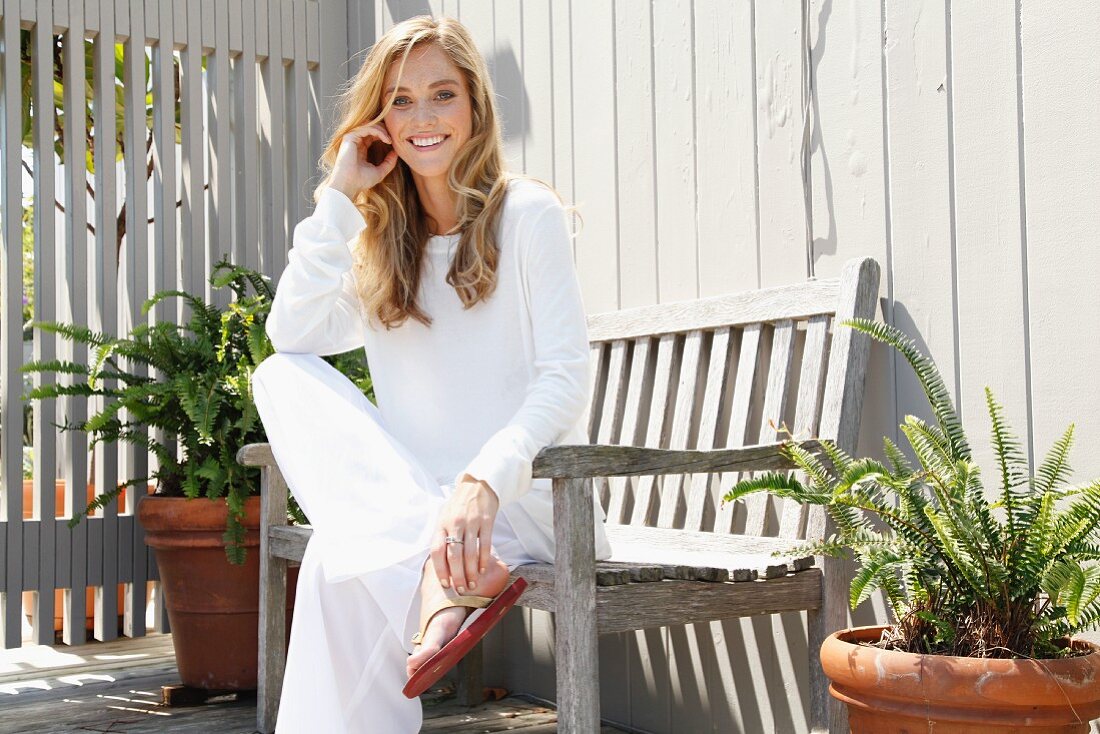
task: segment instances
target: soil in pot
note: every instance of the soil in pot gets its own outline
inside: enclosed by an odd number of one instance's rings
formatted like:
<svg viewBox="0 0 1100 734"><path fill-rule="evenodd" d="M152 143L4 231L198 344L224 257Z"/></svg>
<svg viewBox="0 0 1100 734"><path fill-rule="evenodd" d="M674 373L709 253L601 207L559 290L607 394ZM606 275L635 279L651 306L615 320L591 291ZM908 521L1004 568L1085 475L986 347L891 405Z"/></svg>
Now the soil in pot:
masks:
<svg viewBox="0 0 1100 734"><path fill-rule="evenodd" d="M1039 660L966 658L942 655L920 655L857 644L879 640L883 626L844 630L829 636L821 648L821 665L831 681L830 694L847 705L852 734L927 734L994 734L1012 732L1035 734L1086 734L1090 720L1100 716L1100 648L1080 641L1073 643L1091 649L1089 654L1061 659Z"/></svg>
<svg viewBox="0 0 1100 734"><path fill-rule="evenodd" d="M150 496L142 499L138 508L138 517L145 531L147 544L155 549L181 680L185 685L207 689L244 690L257 688L259 581L259 533L260 497L251 497L245 503L246 563L239 565L230 564L226 557L223 536L226 527L227 507L224 499L216 500ZM288 628L293 601L297 568L288 577Z"/></svg>

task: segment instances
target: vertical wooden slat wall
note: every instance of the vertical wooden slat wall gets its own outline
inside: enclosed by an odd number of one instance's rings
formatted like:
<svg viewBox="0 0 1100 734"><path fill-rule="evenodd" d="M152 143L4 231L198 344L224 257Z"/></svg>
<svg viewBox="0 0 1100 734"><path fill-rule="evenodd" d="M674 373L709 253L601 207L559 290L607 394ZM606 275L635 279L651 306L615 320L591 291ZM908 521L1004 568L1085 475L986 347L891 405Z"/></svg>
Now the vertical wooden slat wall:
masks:
<svg viewBox="0 0 1100 734"><path fill-rule="evenodd" d="M127 333L135 324L189 318L188 309L170 299L146 316L141 304L156 291L177 287L224 306L228 298L207 283L211 267L223 254L276 278L286 263L292 227L312 209L311 191L322 138L320 103L333 95L341 70L320 71L323 31L330 65L346 54L346 2L323 7L315 0L188 0L5 0L0 7L0 134L3 138L0 226L4 280L0 285L0 441L0 626L5 647L55 642L55 615L63 617L62 640L73 645L86 641L86 618L94 619L90 634L103 641L123 634L132 638L146 634L148 582L157 580L156 566L134 514L140 489L127 488L124 503L113 502L70 529L66 519L87 506L89 485L99 492L156 468L154 457L131 446L97 446L93 456L82 431L57 432L52 423L81 423L104 403L75 398L34 402L34 479L26 503L22 489L22 366L29 358L88 361L88 348L37 329L27 346L22 339L23 199L34 193L34 319L79 323L109 334ZM21 148L20 33L29 43L35 121L30 148ZM92 76L65 73L62 86L63 160L55 154L53 61L56 46L64 70L91 67ZM152 629L167 630L162 595L158 593ZM146 89L152 90L152 125L147 122ZM116 78L116 46L121 47L121 80ZM94 177L86 175L85 159L95 161ZM55 589L63 591L61 608L55 608ZM94 604L85 604L88 588L94 589ZM116 163L116 139L125 153ZM55 483L65 494L55 502ZM55 379L35 376L35 385Z"/></svg>

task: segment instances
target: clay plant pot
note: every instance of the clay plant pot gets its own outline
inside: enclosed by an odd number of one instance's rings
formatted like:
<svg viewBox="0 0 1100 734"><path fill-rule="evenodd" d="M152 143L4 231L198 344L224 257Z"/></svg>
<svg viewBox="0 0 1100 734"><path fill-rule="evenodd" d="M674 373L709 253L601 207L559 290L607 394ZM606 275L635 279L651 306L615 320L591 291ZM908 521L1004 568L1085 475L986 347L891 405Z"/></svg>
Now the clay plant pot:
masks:
<svg viewBox="0 0 1100 734"><path fill-rule="evenodd" d="M937 734L990 734L1025 731L1031 734L1088 733L1090 720L1100 716L1100 647L1076 639L1073 645L1091 653L1073 658L1040 660L967 658L942 655L924 655L886 650L857 644L879 640L884 626L855 628L831 634L822 645L820 660L825 673L831 679L830 694L847 705L852 734L912 734L933 731Z"/></svg>
<svg viewBox="0 0 1100 734"><path fill-rule="evenodd" d="M249 690L257 687L260 497L251 497L245 502L246 562L240 565L230 564L226 557L223 536L226 527L227 501L154 496L142 497L136 512L146 534L146 541L155 551L173 638L177 664L182 683L195 688L222 690ZM292 610L297 569L292 569L288 583L287 606L288 630Z"/></svg>

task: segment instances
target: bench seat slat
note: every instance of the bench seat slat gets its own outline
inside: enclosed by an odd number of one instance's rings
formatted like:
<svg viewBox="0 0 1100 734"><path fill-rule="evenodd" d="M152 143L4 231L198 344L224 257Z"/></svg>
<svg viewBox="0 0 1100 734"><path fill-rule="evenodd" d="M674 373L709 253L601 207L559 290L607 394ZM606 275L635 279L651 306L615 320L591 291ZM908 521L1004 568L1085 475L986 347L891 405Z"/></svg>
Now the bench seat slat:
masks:
<svg viewBox="0 0 1100 734"><path fill-rule="evenodd" d="M819 608L821 601L821 573L819 569L810 569L776 578L745 583L717 583L689 580L670 579L649 583L632 583L599 587L596 597L598 634L606 634L662 626L672 626L757 615ZM523 575L530 584L518 603L524 607L556 612L554 583L526 575L535 564L516 568L515 576Z"/></svg>
<svg viewBox="0 0 1100 734"><path fill-rule="evenodd" d="M533 478L579 478L605 476L657 475L708 472L730 472L784 470L793 468L793 463L779 454L780 442L760 445L706 451L690 449L665 449L611 445L561 445L543 448L533 461ZM818 441L805 441L802 446L816 455L824 454ZM732 478L724 487L733 486Z"/></svg>

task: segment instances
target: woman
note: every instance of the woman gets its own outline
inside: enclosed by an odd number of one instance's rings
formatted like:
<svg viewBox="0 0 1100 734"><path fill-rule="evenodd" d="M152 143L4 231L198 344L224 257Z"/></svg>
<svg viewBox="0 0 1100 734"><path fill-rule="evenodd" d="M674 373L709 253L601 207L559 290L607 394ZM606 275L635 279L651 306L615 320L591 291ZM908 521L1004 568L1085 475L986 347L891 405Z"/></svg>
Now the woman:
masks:
<svg viewBox="0 0 1100 734"><path fill-rule="evenodd" d="M315 192L316 211L296 226L288 265L281 277L266 328L276 351L253 374L253 392L275 459L315 529L301 568L278 722L279 732L418 732L422 717L419 699L402 696L402 688L439 667L457 633L480 614L459 597L506 598L509 572L520 564L554 559L550 480L531 480L531 459L547 444L588 443L582 419L589 396L588 338L563 205L551 187L504 171L500 127L486 65L466 29L453 19L422 16L395 25L377 42L338 103L336 131L321 160L327 173ZM348 351L365 345L378 405L376 409L353 384L317 356ZM597 502L597 558L611 556Z"/></svg>

